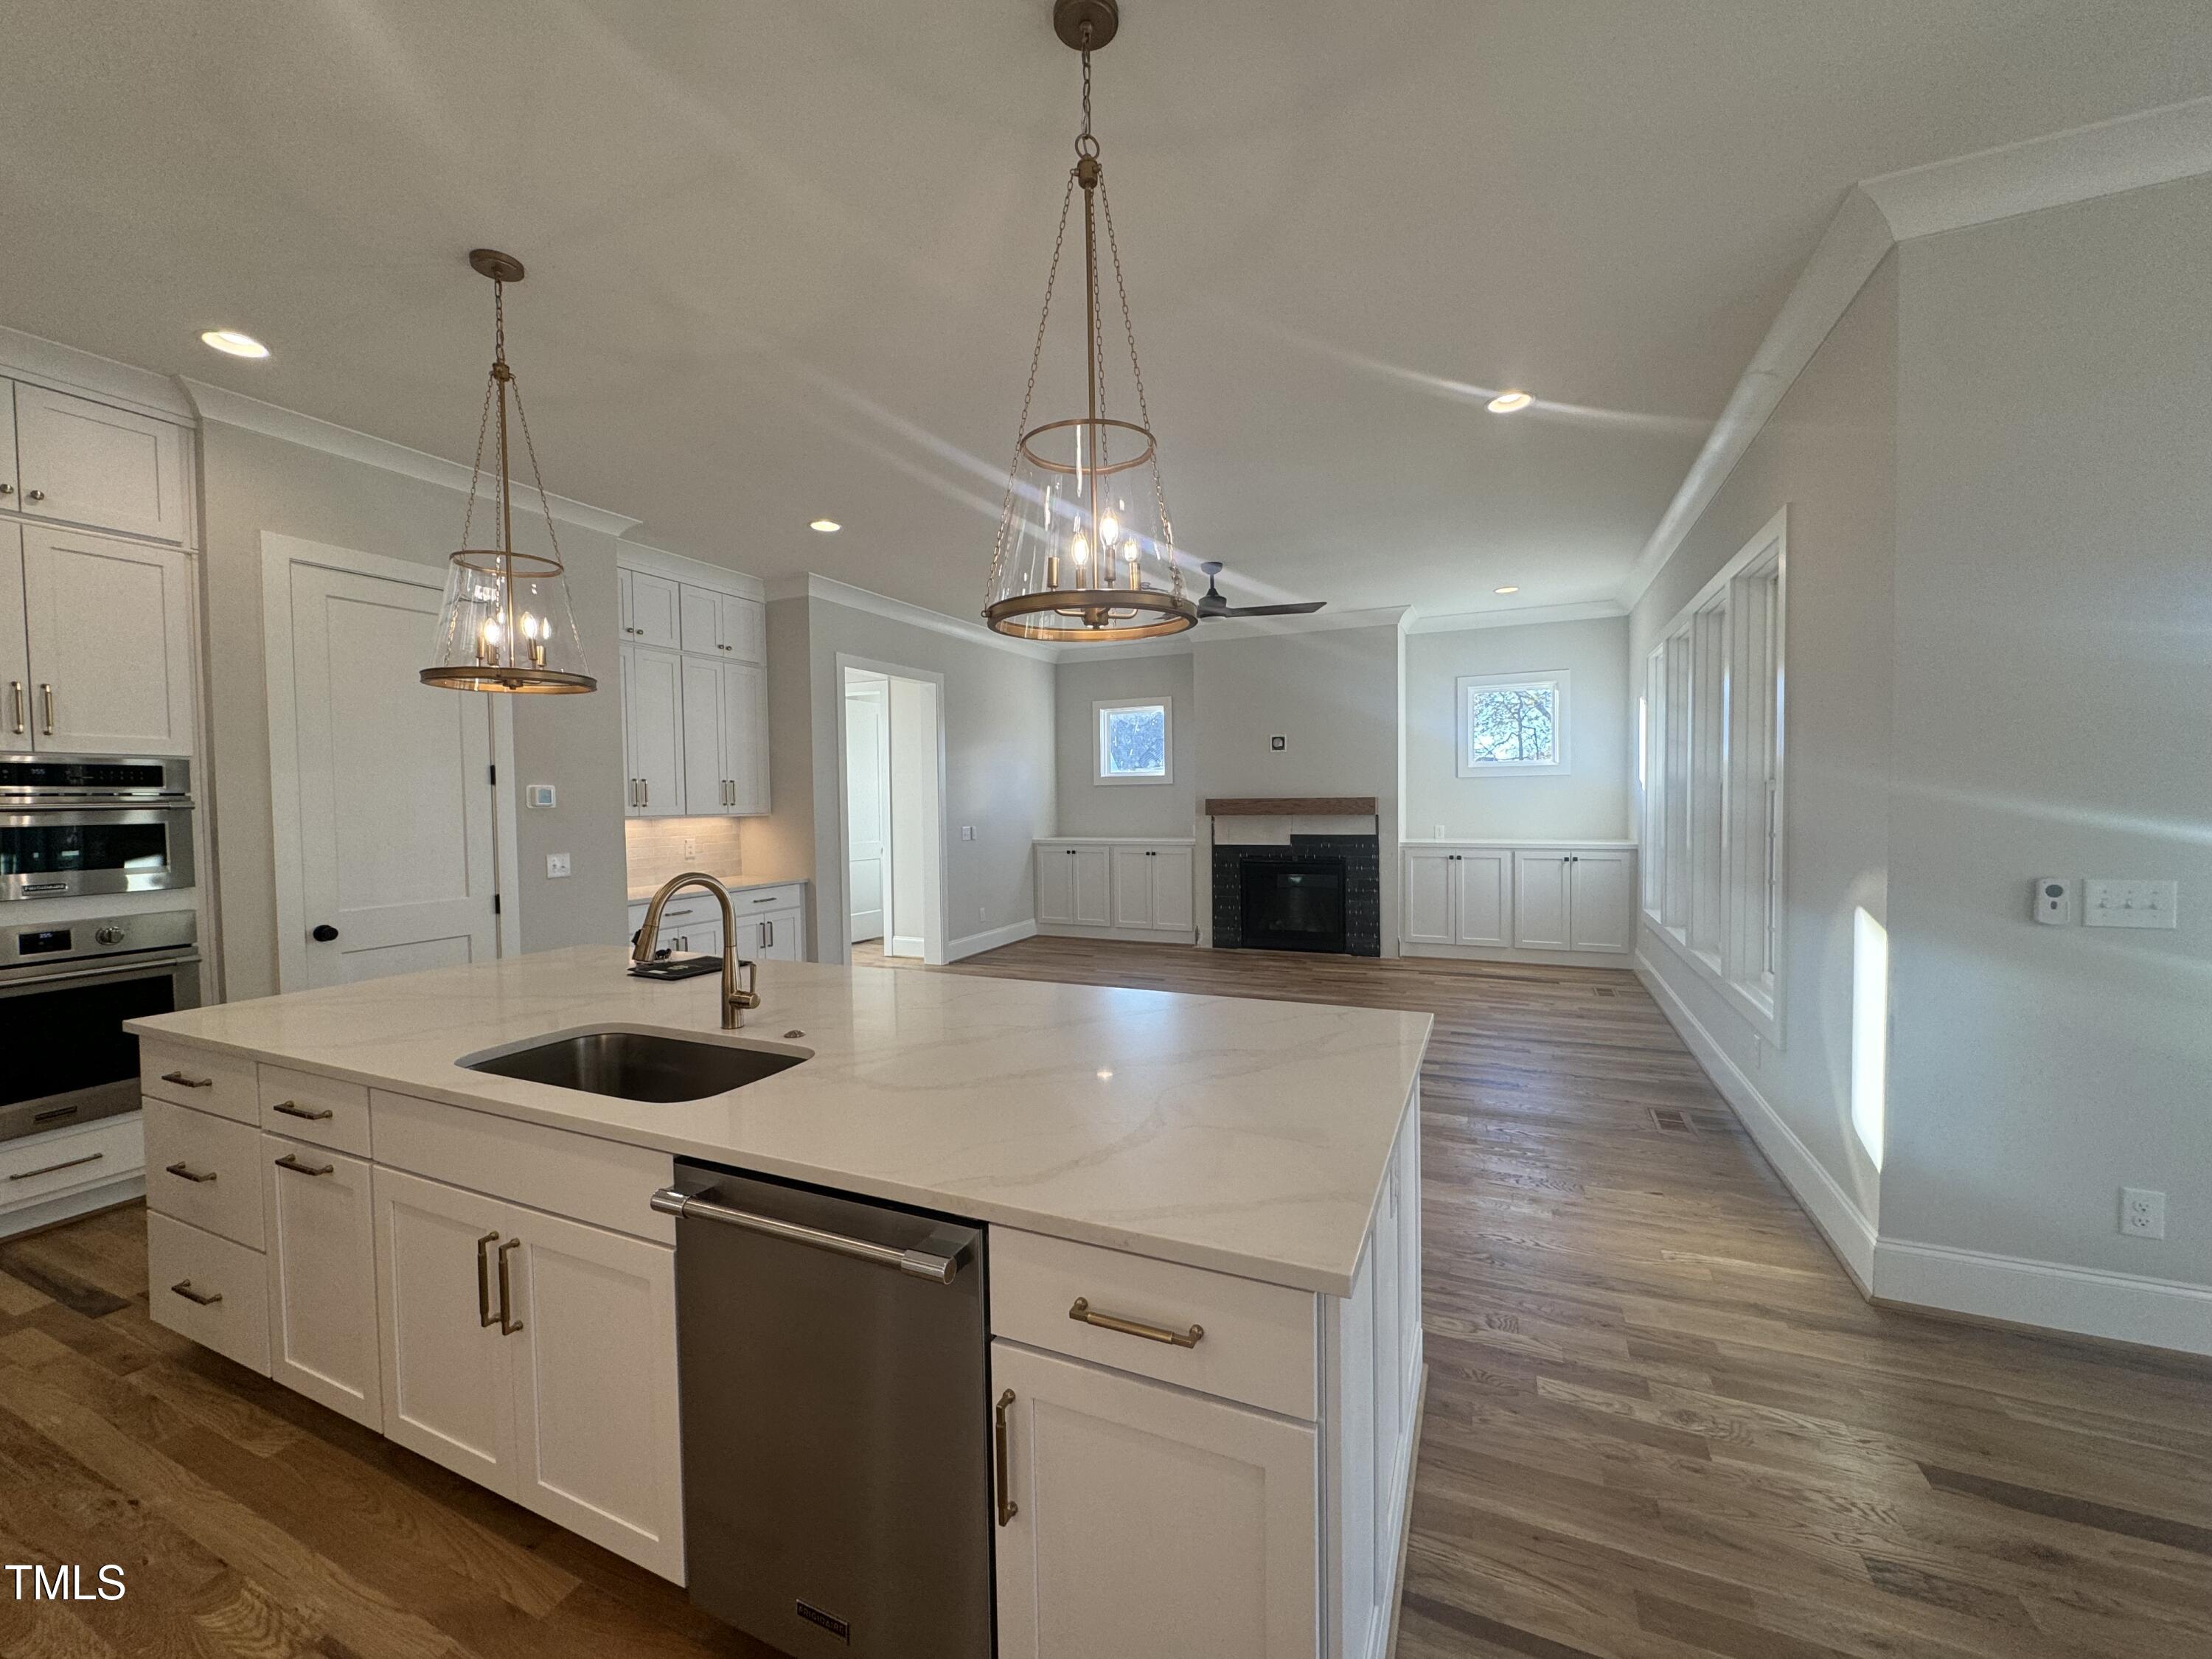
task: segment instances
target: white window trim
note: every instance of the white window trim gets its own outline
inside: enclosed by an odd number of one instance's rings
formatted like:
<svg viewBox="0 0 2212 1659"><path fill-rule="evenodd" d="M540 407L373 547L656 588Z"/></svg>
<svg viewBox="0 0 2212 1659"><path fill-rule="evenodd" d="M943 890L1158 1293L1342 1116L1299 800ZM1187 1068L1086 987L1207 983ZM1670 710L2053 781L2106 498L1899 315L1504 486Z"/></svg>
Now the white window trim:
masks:
<svg viewBox="0 0 2212 1659"><path fill-rule="evenodd" d="M1093 751L1093 783L1106 786L1156 786L1173 783L1173 698L1161 696L1094 702L1091 725ZM1163 711L1163 770L1159 775L1109 775L1105 772L1104 714L1112 711L1133 708L1146 709L1158 708Z"/></svg>
<svg viewBox="0 0 2212 1659"><path fill-rule="evenodd" d="M1564 776L1572 772L1570 746L1571 702L1571 673L1567 670L1503 674L1461 676L1455 680L1455 750L1456 776L1466 779L1519 775ZM1552 761L1471 763L1468 758L1468 693L1476 689L1530 689L1548 686L1555 690L1556 757Z"/></svg>
<svg viewBox="0 0 2212 1659"><path fill-rule="evenodd" d="M1650 933L1778 1049L1783 1047L1787 908L1785 876L1787 557L1786 505L1657 632L1646 660L1646 697L1658 694L1650 712L1649 770L1642 799L1639 863L1647 872L1638 907ZM1738 617L1729 615L1725 648L1727 705L1722 720L1724 750L1718 770L1723 791L1719 949L1708 951L1692 945L1689 923L1692 896L1674 880L1677 868L1692 881L1697 864L1693 844L1677 850L1668 846L1669 823L1680 817L1686 835L1694 819L1668 799L1676 782L1694 787L1695 758L1677 775L1673 763L1683 719L1696 720L1694 663L1681 678L1692 699L1686 711L1670 706L1678 685L1666 670L1669 646L1692 644L1698 619L1747 577L1756 581L1770 568L1773 574L1772 860L1769 898L1774 972L1766 973L1764 948L1753 960L1747 921L1737 914L1753 838L1766 838L1768 793L1763 777L1755 797L1740 774L1752 761L1748 676L1743 672L1744 631Z"/></svg>

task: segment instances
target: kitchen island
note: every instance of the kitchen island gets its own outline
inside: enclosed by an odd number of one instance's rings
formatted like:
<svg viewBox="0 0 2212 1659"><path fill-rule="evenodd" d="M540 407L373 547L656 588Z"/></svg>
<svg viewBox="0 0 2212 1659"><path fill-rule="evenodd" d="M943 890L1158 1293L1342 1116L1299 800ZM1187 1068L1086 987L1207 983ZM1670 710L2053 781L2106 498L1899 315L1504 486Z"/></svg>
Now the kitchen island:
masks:
<svg viewBox="0 0 2212 1659"><path fill-rule="evenodd" d="M154 1309L162 1322L672 1578L683 1577L672 1218L650 1206L678 1156L973 1219L988 1230L992 1399L1010 1419L995 1502L1000 1654L1379 1656L1394 1610L1420 1385L1418 1078L1428 1015L804 963L775 963L744 1031L720 1032L717 980L639 981L620 950L581 947L135 1021L145 1067ZM771 1077L700 1100L640 1103L467 1068L568 1032L659 1031L803 1058ZM1204 1331L1181 1345L1129 1331Z"/></svg>

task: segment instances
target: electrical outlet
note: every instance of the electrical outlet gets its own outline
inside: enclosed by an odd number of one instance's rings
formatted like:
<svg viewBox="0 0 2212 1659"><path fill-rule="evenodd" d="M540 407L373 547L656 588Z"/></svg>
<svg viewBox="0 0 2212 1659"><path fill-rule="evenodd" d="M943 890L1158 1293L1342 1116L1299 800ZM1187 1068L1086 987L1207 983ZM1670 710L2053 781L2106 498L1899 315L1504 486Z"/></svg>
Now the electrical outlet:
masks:
<svg viewBox="0 0 2212 1659"><path fill-rule="evenodd" d="M696 860L699 855L699 843L697 838L687 836L683 839L683 855L686 860Z"/></svg>
<svg viewBox="0 0 2212 1659"><path fill-rule="evenodd" d="M974 825L963 825L961 837L963 842L972 842L975 839Z"/></svg>
<svg viewBox="0 0 2212 1659"><path fill-rule="evenodd" d="M545 861L547 879L568 878L572 874L571 856L568 853L547 854Z"/></svg>
<svg viewBox="0 0 2212 1659"><path fill-rule="evenodd" d="M2165 1193L2148 1189L2123 1188L2121 1192L2120 1231L2126 1236L2150 1239L2162 1239L2166 1237Z"/></svg>
<svg viewBox="0 0 2212 1659"><path fill-rule="evenodd" d="M1434 833L1433 839L1441 842L1447 839L1447 826L1443 823L1436 823L1433 827Z"/></svg>

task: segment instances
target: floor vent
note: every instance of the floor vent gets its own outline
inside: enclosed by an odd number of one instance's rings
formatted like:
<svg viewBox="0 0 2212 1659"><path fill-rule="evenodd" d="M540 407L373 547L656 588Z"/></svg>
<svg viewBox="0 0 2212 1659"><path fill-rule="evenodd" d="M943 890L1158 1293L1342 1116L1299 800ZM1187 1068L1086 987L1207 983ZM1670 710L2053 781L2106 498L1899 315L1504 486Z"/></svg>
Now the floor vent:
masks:
<svg viewBox="0 0 2212 1659"><path fill-rule="evenodd" d="M1650 1108L1650 1115L1656 1127L1661 1131L1688 1134L1696 1133L1693 1124L1685 1112L1680 1109Z"/></svg>

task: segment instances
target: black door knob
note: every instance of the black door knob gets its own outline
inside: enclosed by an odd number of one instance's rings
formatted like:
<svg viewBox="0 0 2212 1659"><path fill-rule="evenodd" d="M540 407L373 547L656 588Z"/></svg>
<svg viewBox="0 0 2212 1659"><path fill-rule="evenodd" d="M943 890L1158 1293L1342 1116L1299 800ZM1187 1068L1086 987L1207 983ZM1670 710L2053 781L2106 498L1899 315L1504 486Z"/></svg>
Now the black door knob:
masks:
<svg viewBox="0 0 2212 1659"><path fill-rule="evenodd" d="M338 937L338 931L334 926L325 923L315 926L311 932L311 938L317 942L326 943L336 940Z"/></svg>

